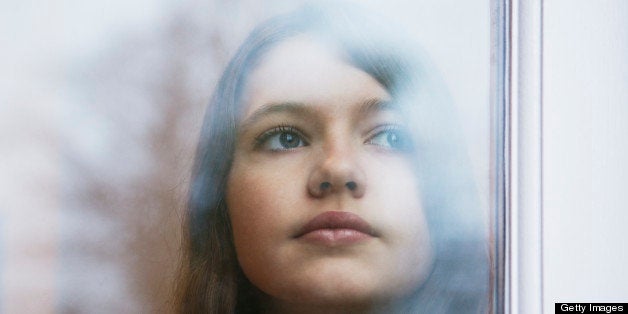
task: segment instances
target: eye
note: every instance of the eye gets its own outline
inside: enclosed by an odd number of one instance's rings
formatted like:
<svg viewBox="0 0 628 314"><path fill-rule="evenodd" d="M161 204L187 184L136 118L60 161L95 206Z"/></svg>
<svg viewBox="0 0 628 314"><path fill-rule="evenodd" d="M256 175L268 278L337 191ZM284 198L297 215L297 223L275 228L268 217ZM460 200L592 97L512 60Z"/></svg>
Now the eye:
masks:
<svg viewBox="0 0 628 314"><path fill-rule="evenodd" d="M411 148L411 142L407 133L397 126L386 126L382 129L376 130L375 134L369 138L366 142L366 144L376 145L391 150L406 151Z"/></svg>
<svg viewBox="0 0 628 314"><path fill-rule="evenodd" d="M256 138L256 147L259 148L274 151L292 150L300 147L307 146L307 142L305 140L303 135L296 128L289 126L280 126L265 132Z"/></svg>

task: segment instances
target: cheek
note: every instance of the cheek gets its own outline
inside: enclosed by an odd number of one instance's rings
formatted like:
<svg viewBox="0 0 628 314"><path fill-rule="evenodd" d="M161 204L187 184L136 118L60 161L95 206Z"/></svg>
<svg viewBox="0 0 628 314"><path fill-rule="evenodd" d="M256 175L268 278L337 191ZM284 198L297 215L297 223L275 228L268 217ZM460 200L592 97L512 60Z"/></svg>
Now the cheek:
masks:
<svg viewBox="0 0 628 314"><path fill-rule="evenodd" d="M277 257L282 249L281 244L285 242L290 234L295 220L295 215L302 206L299 196L303 193L299 179L302 175L289 169L281 171L270 169L266 167L244 167L235 163L229 178L227 193L227 205L233 230L234 244L239 263L248 278L255 282L262 282L271 278L265 278L272 266L276 264Z"/></svg>
<svg viewBox="0 0 628 314"><path fill-rule="evenodd" d="M374 171L374 175L379 179L372 182L373 204L378 204L371 209L377 210L383 232L382 240L393 249L394 257L388 259L389 263L394 263L393 267L397 273L395 277L400 281L396 283L400 286L404 285L408 288L416 286L427 277L433 260L433 255L429 231L423 206L417 178L408 163L398 162L385 168L386 171ZM382 167L373 169L385 169Z"/></svg>
<svg viewBox="0 0 628 314"><path fill-rule="evenodd" d="M371 180L371 185L370 190L372 198L372 202L377 203L379 214L386 229L402 233L423 233L428 231L422 228L425 223L425 216L417 178L412 169L409 162L405 161L394 160L394 162L388 162L386 167L380 165L371 167L372 171L370 176L378 180Z"/></svg>

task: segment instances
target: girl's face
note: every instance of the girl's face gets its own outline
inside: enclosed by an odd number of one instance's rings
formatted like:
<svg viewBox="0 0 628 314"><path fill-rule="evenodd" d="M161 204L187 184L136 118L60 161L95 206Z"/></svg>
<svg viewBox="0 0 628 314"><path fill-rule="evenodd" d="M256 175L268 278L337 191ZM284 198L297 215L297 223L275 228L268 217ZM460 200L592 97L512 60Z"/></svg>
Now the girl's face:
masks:
<svg viewBox="0 0 628 314"><path fill-rule="evenodd" d="M342 60L340 55L307 36L303 35L286 40L270 50L250 75L245 93L245 108L239 126L235 155L228 182L226 199L233 230L235 249L242 269L251 283L268 295L274 306L288 309L292 306L360 306L389 301L407 294L420 285L427 275L431 263L432 251L413 164L411 141L405 131L406 126L390 95L373 77Z"/></svg>

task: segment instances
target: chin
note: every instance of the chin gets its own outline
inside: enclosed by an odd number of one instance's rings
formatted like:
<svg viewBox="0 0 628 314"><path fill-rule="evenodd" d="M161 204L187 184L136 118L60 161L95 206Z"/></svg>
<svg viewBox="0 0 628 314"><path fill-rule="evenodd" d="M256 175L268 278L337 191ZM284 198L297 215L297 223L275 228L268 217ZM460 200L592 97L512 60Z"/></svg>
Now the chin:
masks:
<svg viewBox="0 0 628 314"><path fill-rule="evenodd" d="M343 282L345 283L328 284L320 283L286 290L286 294L270 298L272 308L279 309L277 313L290 313L294 312L305 313L326 313L331 314L340 313L344 314L357 313L393 313L395 308L405 301L417 287L405 289L399 289L399 287L385 287L367 283Z"/></svg>
<svg viewBox="0 0 628 314"><path fill-rule="evenodd" d="M341 271L321 270L311 276L289 280L283 285L274 298L287 303L308 305L321 308L356 308L371 308L390 303L403 299L421 285L419 280L410 282L407 277L402 280L392 280L390 275L371 272L347 271L351 268L346 268Z"/></svg>

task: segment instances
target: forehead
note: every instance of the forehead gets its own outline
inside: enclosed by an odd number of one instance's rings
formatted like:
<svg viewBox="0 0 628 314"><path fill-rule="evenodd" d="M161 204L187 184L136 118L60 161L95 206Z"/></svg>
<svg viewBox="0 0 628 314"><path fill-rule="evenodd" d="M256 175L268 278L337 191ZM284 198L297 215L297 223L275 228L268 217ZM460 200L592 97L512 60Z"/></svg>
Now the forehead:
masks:
<svg viewBox="0 0 628 314"><path fill-rule="evenodd" d="M329 107L338 108L344 105L362 102L367 99L379 99L388 100L390 97L388 93L375 79L365 72L345 61L345 56L338 50L307 35L299 35L282 42L268 51L262 58L249 77L244 99L246 104L245 117L266 104L288 102L303 103L320 107Z"/></svg>

